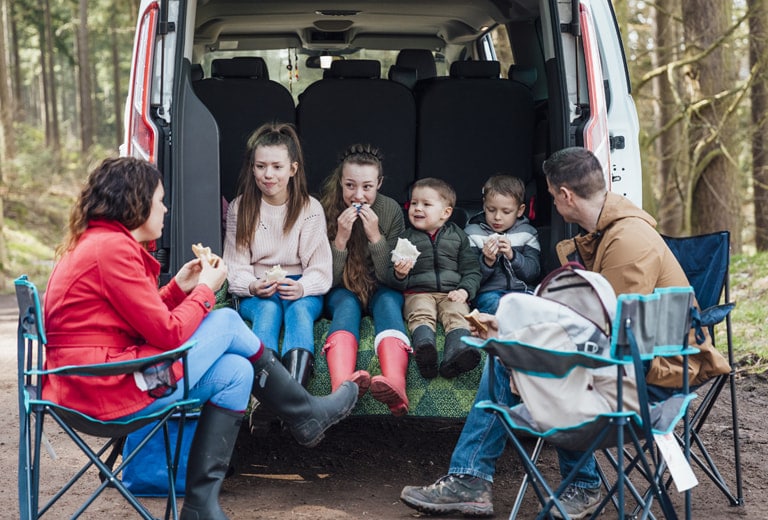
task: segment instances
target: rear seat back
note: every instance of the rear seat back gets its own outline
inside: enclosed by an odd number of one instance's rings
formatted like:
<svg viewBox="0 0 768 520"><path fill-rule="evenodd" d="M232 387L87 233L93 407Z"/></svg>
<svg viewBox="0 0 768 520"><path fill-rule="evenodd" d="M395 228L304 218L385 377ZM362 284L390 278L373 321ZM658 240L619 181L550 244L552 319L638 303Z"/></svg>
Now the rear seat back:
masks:
<svg viewBox="0 0 768 520"><path fill-rule="evenodd" d="M221 195L230 202L236 194L238 176L242 165L249 135L261 125L268 122L277 121L295 124L295 105L290 92L281 84L268 79L268 71L264 60L259 57L240 57L229 59L218 59L213 61L211 67L211 77L194 82L194 91L212 114L219 128L220 168Z"/></svg>
<svg viewBox="0 0 768 520"><path fill-rule="evenodd" d="M452 185L458 195L457 205L467 210L470 215L482 208L482 186L489 177L498 173L508 173L520 177L527 185L534 180L533 163L534 105L532 94L526 86L518 82L500 78L500 64L496 61L462 61L451 64L450 78L426 82L418 92L417 178L439 177Z"/></svg>
<svg viewBox="0 0 768 520"><path fill-rule="evenodd" d="M310 191L318 194L323 182L337 164L341 154L350 144L369 143L379 148L384 154L384 179L381 192L402 203L406 200L409 187L415 176L416 111L415 100L411 91L400 83L381 78L381 66L377 60L334 60L325 78L312 84L301 94L297 110L297 124L305 155L306 169Z"/></svg>

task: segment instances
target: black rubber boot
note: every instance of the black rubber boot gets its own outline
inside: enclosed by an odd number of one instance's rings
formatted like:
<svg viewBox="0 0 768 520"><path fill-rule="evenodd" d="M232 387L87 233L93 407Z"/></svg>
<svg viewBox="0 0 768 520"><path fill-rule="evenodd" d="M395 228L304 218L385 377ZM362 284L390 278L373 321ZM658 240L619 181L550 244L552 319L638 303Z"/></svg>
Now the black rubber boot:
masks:
<svg viewBox="0 0 768 520"><path fill-rule="evenodd" d="M314 363L314 355L306 349L297 348L288 351L282 358L282 362L292 377L297 381L306 389L313 373Z"/></svg>
<svg viewBox="0 0 768 520"><path fill-rule="evenodd" d="M330 395L319 397L312 395L294 379L279 361L272 350L265 348L260 358L253 364L254 370L253 396L262 404L266 406L282 419L297 442L305 447L314 447L324 438L324 432L349 414L355 406L358 396L358 388L356 384L348 380Z"/></svg>
<svg viewBox="0 0 768 520"><path fill-rule="evenodd" d="M445 378L452 378L471 370L480 362L481 356L478 349L469 346L462 342L461 338L471 333L466 329L454 329L446 334L443 358L439 370L441 376Z"/></svg>
<svg viewBox="0 0 768 520"><path fill-rule="evenodd" d="M179 520L227 520L228 518L219 506L218 500L220 487L229 469L230 460L243 418L243 413L219 408L207 403L202 410L191 445L187 468L185 496Z"/></svg>
<svg viewBox="0 0 768 520"><path fill-rule="evenodd" d="M414 359L423 378L430 379L437 377L438 371L438 358L436 346L436 336L434 331L427 325L420 325L413 330L411 337Z"/></svg>

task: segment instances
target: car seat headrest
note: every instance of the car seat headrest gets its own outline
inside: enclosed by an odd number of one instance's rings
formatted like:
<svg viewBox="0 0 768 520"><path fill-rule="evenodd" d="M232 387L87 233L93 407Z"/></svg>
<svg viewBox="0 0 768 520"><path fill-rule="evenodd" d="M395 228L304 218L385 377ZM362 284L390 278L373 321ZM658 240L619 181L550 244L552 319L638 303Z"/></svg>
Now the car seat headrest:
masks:
<svg viewBox="0 0 768 520"><path fill-rule="evenodd" d="M332 62L331 67L328 71L328 75L323 77L336 78L350 78L379 79L381 75L381 66L379 60L337 60Z"/></svg>
<svg viewBox="0 0 768 520"><path fill-rule="evenodd" d="M389 79L404 85L411 90L414 88L418 79L418 71L413 68L406 67L395 65L389 67L388 77Z"/></svg>
<svg viewBox="0 0 768 520"><path fill-rule="evenodd" d="M417 70L417 76L418 80L430 79L437 75L435 60L432 51L425 49L402 49L398 54L396 61L397 66L412 68Z"/></svg>
<svg viewBox="0 0 768 520"><path fill-rule="evenodd" d="M450 76L453 78L470 78L495 79L500 77L500 63L497 61L457 61L452 63L450 69Z"/></svg>
<svg viewBox="0 0 768 520"><path fill-rule="evenodd" d="M211 76L215 78L236 78L259 79L269 79L267 66L263 58L259 57L238 57L230 59L217 59L212 61L211 68Z"/></svg>
<svg viewBox="0 0 768 520"><path fill-rule="evenodd" d="M203 79L204 75L204 71L202 65L198 63L199 64L191 64L190 71L190 80L194 82Z"/></svg>
<svg viewBox="0 0 768 520"><path fill-rule="evenodd" d="M512 64L509 68L508 75L508 79L519 82L530 88L534 86L537 80L537 69L530 67L523 67L519 65Z"/></svg>

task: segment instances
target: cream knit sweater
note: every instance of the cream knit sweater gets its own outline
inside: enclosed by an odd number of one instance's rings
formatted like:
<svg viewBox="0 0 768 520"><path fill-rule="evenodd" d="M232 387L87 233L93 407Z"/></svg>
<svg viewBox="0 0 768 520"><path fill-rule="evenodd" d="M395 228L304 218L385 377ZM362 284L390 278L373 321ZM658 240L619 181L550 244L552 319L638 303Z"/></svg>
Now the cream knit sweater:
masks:
<svg viewBox="0 0 768 520"><path fill-rule="evenodd" d="M273 206L262 200L260 212L260 221L249 249L236 249L236 236L237 214L240 200L239 196L228 207L226 233L223 258L227 265L229 290L232 294L242 297L250 296L249 285L254 281L264 276L265 271L278 264L290 275L301 275L299 282L304 287L304 296L325 294L331 288L332 274L332 262L331 249L327 236L326 219L321 205L318 200L312 197L287 235L282 232L288 205Z"/></svg>

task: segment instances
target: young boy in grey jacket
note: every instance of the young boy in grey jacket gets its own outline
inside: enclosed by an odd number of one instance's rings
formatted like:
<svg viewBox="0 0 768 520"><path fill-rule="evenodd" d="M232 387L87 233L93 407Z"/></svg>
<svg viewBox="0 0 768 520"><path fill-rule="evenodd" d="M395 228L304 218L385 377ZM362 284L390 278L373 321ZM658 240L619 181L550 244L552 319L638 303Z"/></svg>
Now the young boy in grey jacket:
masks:
<svg viewBox="0 0 768 520"><path fill-rule="evenodd" d="M496 175L487 180L483 188L483 213L474 218L465 229L471 244L480 259L481 284L473 305L481 312L495 314L500 298L508 292L531 292L540 277L540 246L536 230L525 216L525 186L519 178L508 175Z"/></svg>

